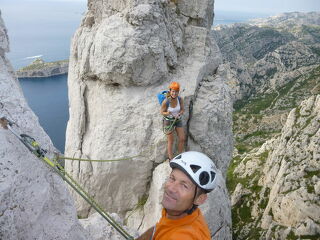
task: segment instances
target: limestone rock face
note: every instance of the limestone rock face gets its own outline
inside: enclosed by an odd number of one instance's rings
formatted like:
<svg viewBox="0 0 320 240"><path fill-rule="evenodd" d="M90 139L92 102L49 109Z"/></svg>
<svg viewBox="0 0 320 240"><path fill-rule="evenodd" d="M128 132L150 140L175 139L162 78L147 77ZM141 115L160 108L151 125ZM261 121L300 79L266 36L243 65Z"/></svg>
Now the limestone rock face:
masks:
<svg viewBox="0 0 320 240"><path fill-rule="evenodd" d="M291 111L289 115L280 137L275 143L274 148L267 161L263 171L265 175L262 184L270 189L269 199L262 218L262 228L266 229L270 229L276 225L287 226L291 226L291 230L296 236L307 235L320 236L320 227L319 223L320 217L319 205L320 197L315 190L315 186L320 180L320 101L320 95L311 97L303 102L298 108ZM271 214L273 223L266 220Z"/></svg>
<svg viewBox="0 0 320 240"><path fill-rule="evenodd" d="M1 56L4 56L5 52L8 52L9 50L9 42L8 38L7 29L6 29L3 21L1 18L0 25L0 47L1 53L0 51ZM1 16L1 12L0 10L0 14Z"/></svg>
<svg viewBox="0 0 320 240"><path fill-rule="evenodd" d="M188 138L186 149L202 151L211 157L224 175L231 157L232 142L231 123L232 102L226 82L227 75L224 68L219 67L222 63L220 50L210 34L212 19L213 1L170 1L164 0L142 1L135 0L127 1L97 1L93 0L88 3L89 9L73 39L68 76L70 107L70 119L68 123L65 154L69 156L96 159L113 159L131 156L138 156L131 160L113 163L66 162L66 168L109 212L116 212L123 216L140 204L150 195L149 188L153 185L154 167L166 160L166 137L162 132L162 119L159 113L160 108L155 94L167 89L170 81L178 81L181 85L180 95L184 98L185 112L183 119L185 131ZM80 198L76 197L79 215L88 216L92 210ZM230 223L230 213L226 210L225 219L219 220ZM223 195L225 206L229 204L227 194ZM140 221L143 215L139 215Z"/></svg>
<svg viewBox="0 0 320 240"><path fill-rule="evenodd" d="M230 110L232 107L232 101L229 88L225 81L227 79L226 72L226 68L221 65L214 76L209 76L202 81L201 80L200 86L197 92L197 96L193 104L193 110L189 122L190 145L193 148L198 148L199 151L204 151L209 154L217 165L217 167L221 169L224 175L227 170L226 162L228 162L231 157L232 149L232 144L233 140L232 135L228 129L232 129L232 125L231 121L224 121L224 119L232 119L232 113Z"/></svg>
<svg viewBox="0 0 320 240"><path fill-rule="evenodd" d="M79 220L81 224L84 228L89 233L93 240L106 240L104 239L113 240L123 240L124 238L117 230L110 225L106 224L106 220L98 213L94 213L88 218ZM114 213L109 215L121 226L123 225L123 222L118 215ZM124 227L124 230L128 232L130 235L135 237L135 238L139 236L137 232L133 232L128 230L128 228Z"/></svg>
<svg viewBox="0 0 320 240"><path fill-rule="evenodd" d="M252 231L256 231L257 236L263 237L266 239L287 239L291 236L300 237L314 236L319 236L320 232L319 219L320 219L319 204L319 193L317 187L320 179L320 150L319 146L320 128L320 95L315 95L302 102L300 106L291 111L279 137L270 140L263 144L259 150L253 150L238 162L236 167L232 173L236 176L234 181L239 182L232 195L232 199L235 228L234 227L235 235L240 239L247 239L249 233L251 237Z"/></svg>
<svg viewBox="0 0 320 240"><path fill-rule="evenodd" d="M320 42L319 13L290 13L272 17L262 20L256 20L249 23L215 27L213 34L221 50L224 60L224 66L228 72L230 89L235 100L233 118L233 129L235 144L233 160L227 172L227 183L228 189L231 194L233 233L233 238L240 240L249 239L310 239L319 237L319 212L318 169L319 163L318 154L319 150L318 141L318 97L320 93L319 79L320 75L320 56L318 51Z"/></svg>
<svg viewBox="0 0 320 240"><path fill-rule="evenodd" d="M12 240L23 239L29 240L34 239L78 239L90 239L89 235L81 226L78 221L75 207L72 199L62 179L51 171L22 144L11 132L0 127L0 223L0 239ZM27 134L34 137L49 153L56 151L51 141L40 125L38 119L28 106L24 97L21 89L10 63L5 55L9 48L9 41L3 21L0 15L0 117L5 117L15 122L14 128L17 132Z"/></svg>
<svg viewBox="0 0 320 240"><path fill-rule="evenodd" d="M319 65L320 61L318 50L320 46L319 31L320 14L316 12L310 13L292 13L284 14L264 19L258 19L253 21L248 24L239 23L225 26L218 26L214 28L213 34L220 48L226 63L230 66L231 71L230 75L234 83L232 89L235 100L240 100L244 98L263 93L269 93L278 89L300 77L307 74Z"/></svg>

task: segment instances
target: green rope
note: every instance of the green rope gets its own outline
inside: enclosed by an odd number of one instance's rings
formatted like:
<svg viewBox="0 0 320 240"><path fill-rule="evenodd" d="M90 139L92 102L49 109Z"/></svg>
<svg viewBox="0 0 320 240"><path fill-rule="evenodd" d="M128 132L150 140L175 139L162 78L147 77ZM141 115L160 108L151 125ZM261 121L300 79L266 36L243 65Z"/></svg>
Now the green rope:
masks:
<svg viewBox="0 0 320 240"><path fill-rule="evenodd" d="M132 160L136 158L144 156L144 154L148 151L146 150L141 153L137 155L129 157L125 157L116 159L102 160L94 159L76 158L66 157L61 155L57 155L56 158L57 159L72 160L79 161L96 162L114 162L125 161ZM153 144L149 149L147 150L151 150L153 148Z"/></svg>
<svg viewBox="0 0 320 240"><path fill-rule="evenodd" d="M79 158L75 158L67 157L59 155L57 158L57 159L72 160L80 161L97 162L111 162L126 161L131 160L140 156L143 156L141 155L142 154L130 157L116 159L106 160L87 159Z"/></svg>
<svg viewBox="0 0 320 240"><path fill-rule="evenodd" d="M163 130L164 134L168 135L169 134L173 132L175 128L175 123L181 119L175 118L173 119L163 118ZM171 122L172 123L168 126L165 126L164 123L166 120Z"/></svg>
<svg viewBox="0 0 320 240"><path fill-rule="evenodd" d="M127 239L133 239L133 237L128 233L100 206L94 199L94 198L89 195L74 179L71 175L67 173L63 167L57 162L57 159L54 159L54 163L57 167L59 174L72 188L90 204L96 211L110 223L113 227L117 229L119 233Z"/></svg>
<svg viewBox="0 0 320 240"><path fill-rule="evenodd" d="M0 118L0 123L3 128L8 129L24 144L26 148L38 158L42 160L48 167L53 170L66 182L85 200L104 218L108 221L110 225L114 227L122 236L129 240L135 239L115 221L87 192L73 179L71 175L67 173L63 167L59 164L58 159L66 159L58 156L52 160L46 157L46 151L31 137L25 134L19 134L15 132L12 128L12 122L11 122L4 118ZM117 159L117 161L123 160L124 158L120 159ZM137 156L135 156L130 158L125 159L131 159ZM110 161L116 161L114 160L107 160Z"/></svg>

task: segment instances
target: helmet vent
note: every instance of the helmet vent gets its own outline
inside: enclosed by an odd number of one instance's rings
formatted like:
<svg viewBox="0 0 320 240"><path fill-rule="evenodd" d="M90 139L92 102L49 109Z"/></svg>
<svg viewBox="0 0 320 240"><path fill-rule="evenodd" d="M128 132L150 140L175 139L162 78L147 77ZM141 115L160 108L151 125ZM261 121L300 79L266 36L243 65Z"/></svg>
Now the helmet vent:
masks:
<svg viewBox="0 0 320 240"><path fill-rule="evenodd" d="M182 155L181 157L181 154L177 156L173 159L181 159Z"/></svg>
<svg viewBox="0 0 320 240"><path fill-rule="evenodd" d="M201 167L196 165L190 165L190 167L195 174Z"/></svg>
<svg viewBox="0 0 320 240"><path fill-rule="evenodd" d="M202 172L199 177L200 184L202 185L206 185L209 181L210 176L209 175L207 172Z"/></svg>
<svg viewBox="0 0 320 240"><path fill-rule="evenodd" d="M213 182L215 178L215 174L216 175L213 171L210 171L211 177L211 182Z"/></svg>

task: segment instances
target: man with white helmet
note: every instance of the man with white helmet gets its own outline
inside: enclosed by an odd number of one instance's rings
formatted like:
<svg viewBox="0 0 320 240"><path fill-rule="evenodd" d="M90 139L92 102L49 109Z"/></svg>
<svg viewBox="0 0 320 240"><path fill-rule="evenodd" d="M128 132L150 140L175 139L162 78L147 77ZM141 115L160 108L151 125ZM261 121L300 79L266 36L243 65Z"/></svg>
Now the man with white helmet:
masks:
<svg viewBox="0 0 320 240"><path fill-rule="evenodd" d="M164 193L162 201L163 208L162 212L162 216L159 222L153 227L148 230L137 239L139 240L207 240L211 239L210 232L206 222L201 212L197 207L205 202L207 198L207 194L214 189L216 178L216 168L211 159L204 154L199 152L191 151L180 154L171 160L170 164L172 171L164 187Z"/></svg>

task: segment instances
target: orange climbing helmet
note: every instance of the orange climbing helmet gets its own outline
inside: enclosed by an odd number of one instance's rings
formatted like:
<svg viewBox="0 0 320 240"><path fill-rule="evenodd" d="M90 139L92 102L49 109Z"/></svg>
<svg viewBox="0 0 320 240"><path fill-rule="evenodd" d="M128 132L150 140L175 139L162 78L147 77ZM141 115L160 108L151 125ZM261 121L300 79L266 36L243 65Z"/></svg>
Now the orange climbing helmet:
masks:
<svg viewBox="0 0 320 240"><path fill-rule="evenodd" d="M180 84L177 82L171 82L169 86L169 89L176 90L174 91L179 91L180 89Z"/></svg>

